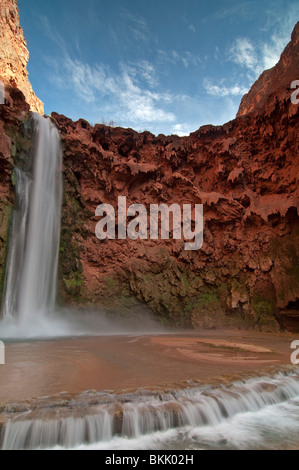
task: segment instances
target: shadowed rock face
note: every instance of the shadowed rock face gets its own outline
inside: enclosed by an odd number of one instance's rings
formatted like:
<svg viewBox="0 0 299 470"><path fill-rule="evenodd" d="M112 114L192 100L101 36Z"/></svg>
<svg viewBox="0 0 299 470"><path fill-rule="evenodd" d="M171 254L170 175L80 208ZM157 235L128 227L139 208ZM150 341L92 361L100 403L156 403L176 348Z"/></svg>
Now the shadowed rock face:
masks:
<svg viewBox="0 0 299 470"><path fill-rule="evenodd" d="M101 125L91 126L84 120L73 122L64 116L52 113L63 138L64 156L64 194L59 276L60 301L83 306L103 306L119 315L129 315L146 305L163 321L182 326L213 328L220 326L249 327L270 331L285 327L299 330L299 228L298 207L299 143L298 134L299 106L291 103L290 83L299 78L297 26L279 64L272 70L264 73L243 100L238 118L222 126L205 126L187 137L153 135L147 132L140 134L130 129L112 128ZM185 252L183 240L109 240L102 242L95 237L95 208L102 203L110 203L116 208L118 196L127 196L127 204L140 203L148 208L151 203L204 204L204 243L201 251ZM7 89L7 106L0 108L0 125L1 139L0 158L5 168L0 184L3 198L12 201L11 169L20 155L24 155L29 144L24 139L24 123L28 116L25 100L17 90ZM0 245L5 252L6 231Z"/></svg>
<svg viewBox="0 0 299 470"><path fill-rule="evenodd" d="M23 93L32 111L44 114L44 105L36 96L29 81L28 76L27 66L29 55L26 42L21 28L19 22L19 13L17 4L17 0L1 0L0 7L0 80L6 84L19 88Z"/></svg>
<svg viewBox="0 0 299 470"><path fill-rule="evenodd" d="M299 167L298 128L299 106L291 103L290 83L299 78L298 46L298 24L279 64L262 75L242 102L238 118L223 126L205 126L187 137L141 134L129 129L113 128L101 125L91 126L85 121L73 122L62 115L52 114L61 131L64 144L64 164L65 192L61 259L60 286L65 298L101 304L114 305L117 311L131 310L137 300L147 304L158 315L179 325L212 328L221 325L252 325L265 330L274 330L281 326L297 325L299 310L299 254L298 183ZM110 203L116 208L118 196L127 196L127 204L140 203L148 208L151 203L204 204L204 245L200 251L188 252L184 250L183 242L174 240L164 241L99 241L94 234L97 219L94 215L98 203Z"/></svg>

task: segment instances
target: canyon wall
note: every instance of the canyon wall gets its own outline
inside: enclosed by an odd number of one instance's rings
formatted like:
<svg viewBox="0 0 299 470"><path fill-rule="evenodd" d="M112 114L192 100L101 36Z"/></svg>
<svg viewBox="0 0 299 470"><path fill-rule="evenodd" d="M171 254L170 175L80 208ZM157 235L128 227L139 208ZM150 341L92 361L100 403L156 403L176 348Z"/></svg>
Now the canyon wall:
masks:
<svg viewBox="0 0 299 470"><path fill-rule="evenodd" d="M43 114L44 112L44 105L36 96L29 81L27 67L29 56L26 41L19 23L19 13L17 0L1 0L0 7L0 79L5 85L9 85L18 88L22 91L31 110Z"/></svg>
<svg viewBox="0 0 299 470"><path fill-rule="evenodd" d="M76 122L57 114L52 115L60 129L64 147L64 172L65 184L60 271L60 291L65 302L78 302L87 305L100 305L124 314L130 313L139 302L148 305L162 321L181 326L212 328L219 326L253 327L270 332L283 327L298 328L299 318L299 220L298 216L299 138L299 106L292 104L290 86L293 80L299 79L298 44L299 24L297 24L289 44L276 67L262 75L242 102L238 118L222 126L205 126L187 137L153 135L147 132L139 134L132 130L97 125L93 127L83 120ZM151 203L204 204L204 244L200 251L184 251L184 242L175 240L113 240L99 241L95 235L95 227L99 218L95 217L95 208L102 203L110 203L116 208L118 196L127 196L127 204L140 203L148 208Z"/></svg>

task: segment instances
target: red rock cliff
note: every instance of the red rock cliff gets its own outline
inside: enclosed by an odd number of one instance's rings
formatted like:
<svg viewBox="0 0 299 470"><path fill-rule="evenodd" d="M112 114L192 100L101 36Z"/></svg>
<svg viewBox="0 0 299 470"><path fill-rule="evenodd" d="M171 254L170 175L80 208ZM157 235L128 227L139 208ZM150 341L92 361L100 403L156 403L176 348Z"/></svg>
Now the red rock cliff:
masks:
<svg viewBox="0 0 299 470"><path fill-rule="evenodd" d="M29 55L26 42L21 28L19 22L19 13L17 4L17 0L1 0L0 7L0 80L6 85L10 85L20 89L26 98L27 103L30 105L31 110L43 114L44 112L44 105L36 96L29 81L28 76L27 66Z"/></svg>
<svg viewBox="0 0 299 470"><path fill-rule="evenodd" d="M178 325L212 328L218 326L252 326L265 330L275 330L283 326L299 328L299 222L298 215L299 199L298 188L299 166L299 106L291 103L289 86L293 80L299 79L298 45L298 24L292 36L292 42L288 45L277 66L263 74L242 102L238 118L221 127L205 126L188 137L164 136L156 137L146 132L140 134L129 129L112 128L101 125L91 126L85 121L74 122L61 115L53 114L63 135L65 192L60 271L60 288L66 299L110 306L114 304L117 312L129 312L139 300L148 305L157 315ZM141 203L148 207L150 203L204 203L204 245L200 251L188 252L183 249L183 242L174 240L164 241L99 241L94 234L97 219L94 214L98 203L109 203L116 207L118 195L126 195L128 204Z"/></svg>

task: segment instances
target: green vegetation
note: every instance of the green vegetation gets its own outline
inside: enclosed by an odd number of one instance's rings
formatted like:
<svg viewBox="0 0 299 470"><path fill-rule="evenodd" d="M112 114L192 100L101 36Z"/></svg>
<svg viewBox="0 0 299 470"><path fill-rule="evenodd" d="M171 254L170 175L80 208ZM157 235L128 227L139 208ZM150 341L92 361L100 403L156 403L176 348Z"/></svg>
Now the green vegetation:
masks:
<svg viewBox="0 0 299 470"><path fill-rule="evenodd" d="M85 302L84 291L84 282L83 269L80 258L81 246L80 240L84 238L85 234L84 225L84 213L83 204L75 197L79 192L78 182L73 174L67 168L64 186L61 231L61 238L59 252L59 270L58 274L59 282L59 292L60 300L69 302L76 301Z"/></svg>
<svg viewBox="0 0 299 470"><path fill-rule="evenodd" d="M116 279L115 279L112 277L108 277L104 279L104 280L108 286L108 287L113 288L117 285L117 283Z"/></svg>
<svg viewBox="0 0 299 470"><path fill-rule="evenodd" d="M182 279L184 284L187 290L190 286L187 275L185 274L187 273L183 273L182 275Z"/></svg>
<svg viewBox="0 0 299 470"><path fill-rule="evenodd" d="M81 288L84 282L84 280L81 273L77 272L76 272L69 278L65 278L64 281L65 288L67 292L72 298L74 300L77 302L84 302L84 300L81 295Z"/></svg>
<svg viewBox="0 0 299 470"><path fill-rule="evenodd" d="M275 302L271 300L260 295L254 295L251 304L254 312L256 316L256 326L260 329L264 329L268 327L273 328L277 327L278 325L275 319Z"/></svg>

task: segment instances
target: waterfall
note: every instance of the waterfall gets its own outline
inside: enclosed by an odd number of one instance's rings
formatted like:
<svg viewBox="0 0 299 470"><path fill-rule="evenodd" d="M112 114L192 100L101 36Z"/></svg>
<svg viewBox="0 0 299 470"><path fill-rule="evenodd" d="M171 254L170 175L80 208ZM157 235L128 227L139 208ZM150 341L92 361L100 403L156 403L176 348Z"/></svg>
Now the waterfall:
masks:
<svg viewBox="0 0 299 470"><path fill-rule="evenodd" d="M57 268L59 248L61 211L62 187L61 167L62 163L62 153L59 132L50 119L46 119L38 114L33 114L34 136L33 152L26 170L15 167L16 187L16 210L14 211L11 230L5 283L3 296L2 311L4 319L15 318L20 324L27 324L55 310Z"/></svg>

